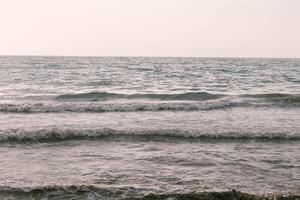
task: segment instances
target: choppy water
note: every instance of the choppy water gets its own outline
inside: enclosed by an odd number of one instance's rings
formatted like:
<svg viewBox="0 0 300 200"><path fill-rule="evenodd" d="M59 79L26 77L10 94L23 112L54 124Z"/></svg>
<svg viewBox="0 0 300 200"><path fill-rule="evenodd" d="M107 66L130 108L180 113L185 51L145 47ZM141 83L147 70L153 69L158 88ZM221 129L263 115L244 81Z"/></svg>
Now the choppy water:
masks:
<svg viewBox="0 0 300 200"><path fill-rule="evenodd" d="M179 194L208 191L223 191L235 189L254 194L267 194L280 193L288 195L300 195L300 59L180 58L121 58L71 57L0 57L0 198L15 199L45 198L50 199L116 199L139 197L148 194Z"/></svg>

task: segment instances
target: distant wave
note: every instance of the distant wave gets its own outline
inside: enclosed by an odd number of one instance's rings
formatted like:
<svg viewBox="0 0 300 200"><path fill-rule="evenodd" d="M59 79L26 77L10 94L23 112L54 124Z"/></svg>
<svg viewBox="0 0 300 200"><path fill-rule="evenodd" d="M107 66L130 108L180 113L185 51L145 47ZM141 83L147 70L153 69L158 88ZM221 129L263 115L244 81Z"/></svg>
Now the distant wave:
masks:
<svg viewBox="0 0 300 200"><path fill-rule="evenodd" d="M168 100L190 100L197 101L215 99L223 97L225 95L217 94L213 94L205 92L201 92L174 94L120 94L116 93L100 92L88 92L90 93L69 94L60 95L55 98L58 100L76 100L97 101L102 101L114 99L147 99Z"/></svg>
<svg viewBox="0 0 300 200"><path fill-rule="evenodd" d="M269 93L263 94L264 93L260 94L256 94L246 95L242 95L245 97L257 98L261 98L273 101L289 102L292 103L300 103L300 94L293 94L275 93Z"/></svg>
<svg viewBox="0 0 300 200"><path fill-rule="evenodd" d="M179 193L174 192L170 193L163 193L159 191L149 191L146 189L137 188L133 187L102 187L102 188L92 185L69 185L65 186L53 185L54 186L49 186L26 188L22 188L0 187L0 198L7 199L78 199L91 199L98 200L96 199L127 200L171 200L169 199L184 200L188 199L191 200L232 200L236 199L245 200L271 200L275 199L286 200L295 200L300 198L300 195L280 196L274 198L274 194L269 194L266 196L262 196L244 193L235 190L229 191L221 191L215 192L211 191L207 192Z"/></svg>
<svg viewBox="0 0 300 200"><path fill-rule="evenodd" d="M300 140L300 133L289 132L283 133L265 133L261 132L257 133L247 132L235 132L207 133L199 131L192 131L194 132L179 130L119 130L107 128L85 129L64 129L53 127L54 128L40 129L35 129L31 130L27 129L8 129L0 130L0 142L16 141L41 141L72 140L95 139L109 139L132 140L178 140L193 139L194 142L196 138L197 139L269 139L281 139L288 140L292 139L296 140Z"/></svg>

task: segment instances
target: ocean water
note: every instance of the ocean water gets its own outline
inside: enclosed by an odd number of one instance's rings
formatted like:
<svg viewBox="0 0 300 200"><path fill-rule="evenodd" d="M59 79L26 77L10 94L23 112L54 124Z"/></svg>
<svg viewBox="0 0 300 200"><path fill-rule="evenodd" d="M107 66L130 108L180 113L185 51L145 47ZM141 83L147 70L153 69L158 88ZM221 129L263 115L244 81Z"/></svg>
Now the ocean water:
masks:
<svg viewBox="0 0 300 200"><path fill-rule="evenodd" d="M259 195L271 195L275 193L286 195L300 195L300 59L193 58L149 58L127 57L27 57L1 56L0 61L0 199L111 199L142 198L146 195L181 194L228 191L234 189L244 192Z"/></svg>

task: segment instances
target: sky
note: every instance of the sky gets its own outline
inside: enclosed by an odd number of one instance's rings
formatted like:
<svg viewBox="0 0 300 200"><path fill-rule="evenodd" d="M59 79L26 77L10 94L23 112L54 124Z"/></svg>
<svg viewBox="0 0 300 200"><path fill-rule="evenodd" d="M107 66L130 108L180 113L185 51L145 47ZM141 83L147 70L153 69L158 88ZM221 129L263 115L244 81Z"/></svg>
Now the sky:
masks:
<svg viewBox="0 0 300 200"><path fill-rule="evenodd" d="M49 55L82 56L171 56L194 57L285 57L300 58L300 0L25 0L0 0L0 55Z"/></svg>

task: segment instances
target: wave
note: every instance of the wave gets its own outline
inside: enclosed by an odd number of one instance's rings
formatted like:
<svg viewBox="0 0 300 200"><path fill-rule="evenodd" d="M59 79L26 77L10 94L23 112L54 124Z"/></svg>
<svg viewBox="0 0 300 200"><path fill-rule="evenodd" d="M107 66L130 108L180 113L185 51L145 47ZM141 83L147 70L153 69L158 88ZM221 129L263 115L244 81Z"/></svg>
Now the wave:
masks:
<svg viewBox="0 0 300 200"><path fill-rule="evenodd" d="M187 200L185 199L194 200L233 200L237 199L244 200L269 200L273 199L284 200L295 200L300 198L300 195L281 196L268 194L265 196L249 194L234 190L228 191L209 191L186 193L167 192L155 191L148 191L147 189L131 187L102 187L102 188L92 185L70 185L62 186L55 185L51 186L46 186L27 188L0 187L0 197L4 199L44 199L48 200L55 199L91 199L95 200L100 199L123 200L167 200L171 199L178 200Z"/></svg>
<svg viewBox="0 0 300 200"><path fill-rule="evenodd" d="M108 103L86 102L79 102L75 103L67 102L59 103L61 102L36 103L32 102L24 103L0 103L0 112L19 113L47 113L70 112L82 113L85 112L97 113L108 112L128 112L151 111L199 111L203 110L204 111L222 109L226 109L240 107L249 108L272 107L298 107L300 106L299 102L294 103L289 100L284 101L280 100L270 102L260 101L238 100L240 101L232 100L220 100L222 101L198 102L138 102L116 103Z"/></svg>
<svg viewBox="0 0 300 200"><path fill-rule="evenodd" d="M100 103L86 103L82 102L74 103L58 103L54 102L48 103L19 103L15 104L9 103L4 103L0 104L0 112L25 113L45 113L68 112L79 112L77 113L86 112L92 112L96 113L107 112L127 112L150 111L191 111L208 110L223 109L241 106L246 106L246 103L238 103L226 101L221 101L219 102L209 102L204 103L192 102L180 102L182 103L174 102L153 102L149 103L143 102L117 103L106 103L108 104Z"/></svg>
<svg viewBox="0 0 300 200"><path fill-rule="evenodd" d="M68 94L60 95L55 98L58 100L76 100L97 101L102 101L114 99L146 99L167 100L191 100L195 101L208 100L224 97L224 95L218 94L213 94L206 92L192 92L188 93L172 94L123 94L116 93L100 92L90 92L88 93Z"/></svg>
<svg viewBox="0 0 300 200"><path fill-rule="evenodd" d="M257 98L261 98L273 101L289 102L292 103L300 103L300 94L293 94L275 93L267 93L265 94L258 94L242 95L245 97Z"/></svg>
<svg viewBox="0 0 300 200"><path fill-rule="evenodd" d="M278 101L296 103L300 103L300 94L271 93L250 94L238 95L214 94L206 92L193 92L174 94L128 94L115 93L101 92L90 92L88 93L68 94L60 95L54 98L57 100L72 100L77 101L75 100L96 101L104 101L118 99L150 99L154 100L173 101L201 101L219 99L224 97L231 98L229 97L238 98L249 98L264 99L274 101Z"/></svg>
<svg viewBox="0 0 300 200"><path fill-rule="evenodd" d="M63 95L56 97L56 99L62 99L67 100L69 97L72 101L26 101L13 103L0 103L0 112L25 113L72 112L93 112L97 113L106 112L127 112L150 111L194 111L209 110L224 109L240 107L248 107L252 108L267 107L300 107L300 95L292 94L271 93L267 94L235 95L229 96L215 95L207 93L189 93L173 95L161 94L138 94L130 95L111 93L83 93L85 94ZM148 97L153 98L162 98L157 101L152 101L150 100L146 101L134 99L135 97L140 98L144 98ZM127 101L106 101L109 97L118 98L127 98ZM77 98L81 100L81 98L87 98L87 101L73 101L73 100ZM102 99L100 102L91 100L95 97ZM219 97L219 99L208 99L211 98L216 98ZM198 100L202 98L202 102ZM205 101L204 98L208 98Z"/></svg>
<svg viewBox="0 0 300 200"><path fill-rule="evenodd" d="M50 128L38 129L8 129L0 130L0 142L19 142L23 141L27 142L34 141L43 141L45 142L71 140L87 140L104 139L131 140L154 141L166 141L170 140L174 141L178 140L179 141L189 140L196 141L200 141L204 139L221 140L251 140L255 139L270 140L300 140L300 133L292 132L283 132L265 133L261 132L257 133L249 132L231 132L209 133L198 131L170 130L121 130L106 128L82 129L66 129L54 127L48 127Z"/></svg>

